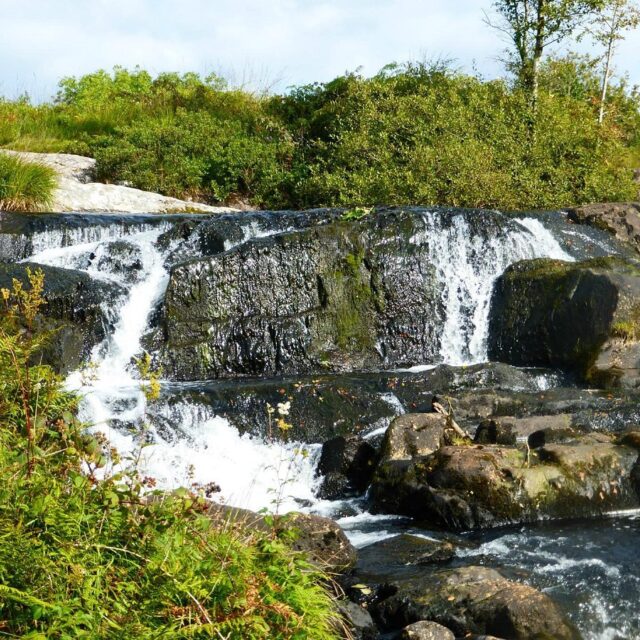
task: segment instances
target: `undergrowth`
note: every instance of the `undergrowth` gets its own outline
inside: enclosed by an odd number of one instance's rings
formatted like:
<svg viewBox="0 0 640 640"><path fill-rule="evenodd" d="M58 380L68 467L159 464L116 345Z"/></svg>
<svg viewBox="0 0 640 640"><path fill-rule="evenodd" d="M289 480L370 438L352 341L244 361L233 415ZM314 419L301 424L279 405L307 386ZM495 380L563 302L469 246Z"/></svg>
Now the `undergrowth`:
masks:
<svg viewBox="0 0 640 640"><path fill-rule="evenodd" d="M34 328L43 300L43 272L29 272L26 284L15 280L12 289L0 290L0 585L0 637L40 639L103 638L131 639L186 638L250 639L267 638L328 640L337 636L333 602L323 575L287 547L287 536L248 530L211 517L205 496L183 489L170 493L157 491L151 478L141 477L134 465L121 461L124 471L103 477L106 459L116 455L101 438L86 433L75 415L79 398L63 389L60 378L50 367L34 363L48 335L38 334Z"/></svg>
<svg viewBox="0 0 640 640"><path fill-rule="evenodd" d="M18 157L0 153L0 211L40 211L50 207L54 191L57 183L55 171L51 168L39 164L27 162Z"/></svg>

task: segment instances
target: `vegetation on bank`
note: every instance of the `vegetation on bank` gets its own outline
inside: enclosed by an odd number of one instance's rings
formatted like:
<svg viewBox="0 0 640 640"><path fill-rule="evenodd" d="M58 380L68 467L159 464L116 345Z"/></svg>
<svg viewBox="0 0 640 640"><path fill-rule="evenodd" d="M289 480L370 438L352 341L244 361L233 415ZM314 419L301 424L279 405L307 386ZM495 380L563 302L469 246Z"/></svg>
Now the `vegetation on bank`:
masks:
<svg viewBox="0 0 640 640"><path fill-rule="evenodd" d="M164 73L154 78L147 71L118 69L63 80L54 103L34 106L26 100L0 102L0 145L15 149L80 153L97 157L99 179L212 203L246 201L257 207L302 208L321 206L369 206L377 204L433 204L517 209L555 207L599 201L635 199L638 189L632 170L640 165L640 97L624 80L608 83L606 115L600 124L601 81L596 60L571 56L542 62L537 77L535 110L525 86L517 80L488 80L459 72L449 63L389 65L370 79L353 72L324 83L293 88L284 95L257 95L227 86L218 76Z"/></svg>
<svg viewBox="0 0 640 640"><path fill-rule="evenodd" d="M29 283L14 281L12 290L0 289L0 636L39 639L111 638L144 640L153 638L306 639L328 640L337 637L334 608L325 577L289 549L286 536L244 530L211 519L204 497L195 490L183 490L170 494L153 491L153 479L140 477L133 461L121 461L126 471L108 473L104 463L118 455L96 436L88 435L75 417L77 397L64 391L57 373L39 363L38 354L50 336L40 331L38 313L42 303L43 273L29 271Z"/></svg>
<svg viewBox="0 0 640 640"><path fill-rule="evenodd" d="M17 157L0 153L0 211L37 211L46 209L51 203L57 181L55 171L48 167L33 163L27 162Z"/></svg>

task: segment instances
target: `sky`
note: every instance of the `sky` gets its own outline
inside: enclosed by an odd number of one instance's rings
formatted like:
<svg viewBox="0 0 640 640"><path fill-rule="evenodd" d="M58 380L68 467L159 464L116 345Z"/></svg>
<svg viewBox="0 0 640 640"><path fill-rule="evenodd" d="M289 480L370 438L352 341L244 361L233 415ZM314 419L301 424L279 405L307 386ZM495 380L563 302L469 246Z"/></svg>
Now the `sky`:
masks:
<svg viewBox="0 0 640 640"><path fill-rule="evenodd" d="M453 59L461 70L476 70L490 78L501 74L500 54L504 47L497 33L483 23L483 11L491 8L492 0L0 0L2 35L0 39L0 95L14 97L26 92L38 103L54 95L58 80L64 76L84 74L102 68L141 66L154 74L163 71L219 72L233 82L254 89L286 90L288 86L326 80L361 67L364 74L373 74L388 62L438 58ZM628 73L632 82L640 85L640 30L636 30L620 45L616 59L617 71Z"/></svg>

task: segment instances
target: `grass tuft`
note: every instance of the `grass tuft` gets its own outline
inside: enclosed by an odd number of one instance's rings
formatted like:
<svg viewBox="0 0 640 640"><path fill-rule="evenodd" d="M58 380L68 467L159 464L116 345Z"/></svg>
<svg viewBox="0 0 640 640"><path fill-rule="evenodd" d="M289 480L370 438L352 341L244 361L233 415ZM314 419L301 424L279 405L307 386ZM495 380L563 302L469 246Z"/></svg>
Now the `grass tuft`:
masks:
<svg viewBox="0 0 640 640"><path fill-rule="evenodd" d="M52 168L38 164L25 161L18 157L0 153L0 211L43 211L50 207L57 182L56 173Z"/></svg>

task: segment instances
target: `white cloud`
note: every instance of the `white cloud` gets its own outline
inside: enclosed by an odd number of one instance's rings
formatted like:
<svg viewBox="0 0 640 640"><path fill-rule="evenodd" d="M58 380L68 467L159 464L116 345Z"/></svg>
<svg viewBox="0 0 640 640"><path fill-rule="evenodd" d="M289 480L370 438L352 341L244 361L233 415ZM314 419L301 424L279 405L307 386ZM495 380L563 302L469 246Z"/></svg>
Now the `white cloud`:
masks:
<svg viewBox="0 0 640 640"><path fill-rule="evenodd" d="M471 69L474 62L479 70L490 76L499 73L498 57L502 46L495 34L482 23L482 9L490 7L490 0L293 0L33 0L0 0L3 37L0 41L0 93L14 95L26 90L37 100L48 98L61 76L82 74L100 68L140 65L155 73L164 70L226 71L240 79L251 75L255 84L280 79L279 89L291 84L325 80L363 65L365 72L371 74L387 63L425 56L455 58L464 69ZM621 46L616 66L628 71L633 81L640 83L640 32L636 32Z"/></svg>

